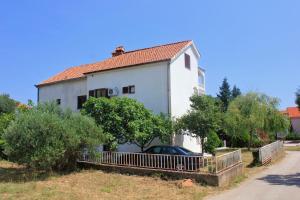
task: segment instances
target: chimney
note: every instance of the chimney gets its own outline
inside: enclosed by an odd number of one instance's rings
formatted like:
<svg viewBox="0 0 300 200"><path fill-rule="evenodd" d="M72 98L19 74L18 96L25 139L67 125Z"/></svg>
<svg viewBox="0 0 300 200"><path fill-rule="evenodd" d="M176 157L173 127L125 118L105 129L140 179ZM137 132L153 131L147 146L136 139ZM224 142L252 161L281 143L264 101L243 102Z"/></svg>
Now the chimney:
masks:
<svg viewBox="0 0 300 200"><path fill-rule="evenodd" d="M113 57L121 55L125 53L125 50L123 46L119 46L114 50L116 51L112 52L112 55Z"/></svg>

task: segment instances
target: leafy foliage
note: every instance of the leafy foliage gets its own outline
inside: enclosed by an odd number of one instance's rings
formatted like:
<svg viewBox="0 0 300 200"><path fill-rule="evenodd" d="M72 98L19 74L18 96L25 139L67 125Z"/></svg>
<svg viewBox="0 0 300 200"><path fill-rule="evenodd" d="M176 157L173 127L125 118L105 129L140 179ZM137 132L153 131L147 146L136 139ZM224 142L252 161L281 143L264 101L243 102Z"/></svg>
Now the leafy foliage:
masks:
<svg viewBox="0 0 300 200"><path fill-rule="evenodd" d="M5 113L13 113L15 111L16 107L16 101L10 98L11 97L7 94L1 94L0 97L0 114Z"/></svg>
<svg viewBox="0 0 300 200"><path fill-rule="evenodd" d="M145 108L143 104L136 101L136 100L125 97L116 97L111 99L105 98L90 98L85 104L82 112L91 116L95 119L98 124L102 126L107 139L106 142L109 146L111 150L114 150L118 144L128 143L133 143L139 146L142 150L149 145L156 138L160 138L163 142L169 140L172 130L171 120L164 116L155 115Z"/></svg>
<svg viewBox="0 0 300 200"><path fill-rule="evenodd" d="M15 113L2 113L4 114L0 114L0 139L4 131L14 119L15 117Z"/></svg>
<svg viewBox="0 0 300 200"><path fill-rule="evenodd" d="M215 154L215 149L221 145L222 143L222 142L219 138L217 134L217 133L212 131L212 132L209 133L207 137L207 140L204 144L205 153L206 152L208 152L212 154Z"/></svg>
<svg viewBox="0 0 300 200"><path fill-rule="evenodd" d="M192 103L191 106L191 110L189 110L187 114L183 115L182 117L177 120L176 127L177 131L183 131L187 134L193 136L197 136L201 138L201 143L204 144L204 138L208 137L211 132L217 132L220 128L221 120L221 116L220 109L216 100L212 97L203 95L204 96L193 95L190 99ZM202 152L204 152L204 145L202 145Z"/></svg>
<svg viewBox="0 0 300 200"><path fill-rule="evenodd" d="M248 147L249 149L252 144L253 140L257 134L257 130L275 133L280 131L284 131L288 129L289 125L288 119L279 112L276 108L278 105L278 100L274 98L263 95L265 94L249 93L248 94L239 96L230 104L224 120L227 134L228 134L235 140L242 137L243 134L249 134Z"/></svg>
<svg viewBox="0 0 300 200"><path fill-rule="evenodd" d="M15 120L9 126L5 131L4 138L6 142L5 149L9 159L18 163L25 164L30 167L49 170L70 170L75 168L77 159L84 147L88 148L91 153L94 152L96 145L101 144L103 137L101 129L96 124L93 119L70 111L63 111L53 103L47 103L45 104L41 104L26 111L18 113Z"/></svg>

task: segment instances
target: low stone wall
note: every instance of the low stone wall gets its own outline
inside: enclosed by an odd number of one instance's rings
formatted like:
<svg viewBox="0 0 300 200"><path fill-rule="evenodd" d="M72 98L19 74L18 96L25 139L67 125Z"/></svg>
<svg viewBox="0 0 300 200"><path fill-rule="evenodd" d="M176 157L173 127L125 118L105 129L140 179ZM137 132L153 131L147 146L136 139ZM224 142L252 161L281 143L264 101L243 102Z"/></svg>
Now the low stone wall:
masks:
<svg viewBox="0 0 300 200"><path fill-rule="evenodd" d="M203 183L214 186L224 186L228 185L231 181L235 179L235 177L242 174L243 168L242 162L237 164L228 169L217 174L203 173L190 172L174 171L154 169L144 168L129 167L112 165L107 165L84 161L78 161L78 167L87 169L90 168L97 169L109 172L115 172L125 174L131 174L145 176L150 176L154 174L162 174L172 179L192 179L199 183Z"/></svg>
<svg viewBox="0 0 300 200"><path fill-rule="evenodd" d="M277 141L270 144L264 146L258 149L258 160L260 164L264 165L269 163L273 160L275 159L284 152L283 143L283 141Z"/></svg>

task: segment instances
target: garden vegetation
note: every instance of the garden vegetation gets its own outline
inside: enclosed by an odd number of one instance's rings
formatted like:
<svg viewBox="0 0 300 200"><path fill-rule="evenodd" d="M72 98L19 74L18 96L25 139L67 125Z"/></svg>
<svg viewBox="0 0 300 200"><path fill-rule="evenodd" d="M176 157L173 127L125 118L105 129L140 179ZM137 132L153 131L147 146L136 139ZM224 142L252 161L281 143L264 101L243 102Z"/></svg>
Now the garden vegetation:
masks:
<svg viewBox="0 0 300 200"><path fill-rule="evenodd" d="M90 153L96 152L95 151L96 146L102 143L104 139L101 127L97 126L94 120L88 116L84 116L78 113L73 113L67 110L65 111L60 108L54 103L44 103L22 112L17 113L14 120L4 132L3 137L6 143L5 146L5 152L11 161L36 169L55 170L71 170L75 168L76 164L76 159L78 159L85 147Z"/></svg>

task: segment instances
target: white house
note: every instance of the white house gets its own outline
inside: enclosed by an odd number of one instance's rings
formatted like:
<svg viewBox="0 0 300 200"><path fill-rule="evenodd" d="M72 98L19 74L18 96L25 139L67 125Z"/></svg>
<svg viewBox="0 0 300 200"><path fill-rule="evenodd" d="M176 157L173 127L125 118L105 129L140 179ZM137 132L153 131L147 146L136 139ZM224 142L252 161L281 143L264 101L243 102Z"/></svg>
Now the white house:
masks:
<svg viewBox="0 0 300 200"><path fill-rule="evenodd" d="M193 41L190 40L129 51L125 51L123 47L117 47L110 58L91 64L87 64L69 68L62 72L36 85L38 89L38 102L55 101L63 108L70 108L75 111L79 110L89 96L99 97L103 96L107 97L114 96L127 96L135 99L141 102L149 109L156 113L164 113L169 114L174 117L179 117L185 113L189 109L190 105L189 97L195 92L202 95L205 91L205 72L198 66L200 55ZM199 153L201 149L200 139L184 135L185 136L175 136L173 139L173 144L182 146ZM129 144L119 146L119 151L138 151L139 147Z"/></svg>
<svg viewBox="0 0 300 200"><path fill-rule="evenodd" d="M292 131L298 134L300 134L300 109L297 107L289 107L285 110L281 112L284 114L290 119Z"/></svg>

